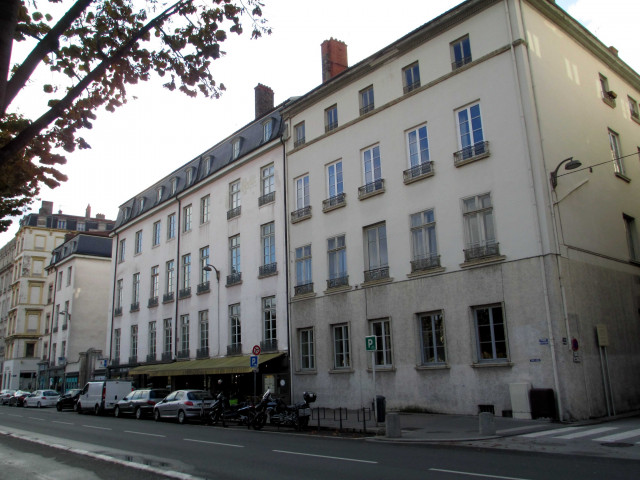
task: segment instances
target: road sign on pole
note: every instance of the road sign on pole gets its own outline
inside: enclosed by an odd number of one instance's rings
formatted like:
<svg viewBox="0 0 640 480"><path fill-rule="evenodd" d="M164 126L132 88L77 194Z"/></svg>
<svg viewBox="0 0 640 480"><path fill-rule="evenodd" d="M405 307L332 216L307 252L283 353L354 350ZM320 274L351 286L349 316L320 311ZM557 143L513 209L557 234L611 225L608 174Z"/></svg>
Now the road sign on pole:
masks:
<svg viewBox="0 0 640 480"><path fill-rule="evenodd" d="M376 336L367 336L365 337L366 351L372 351L372 352L376 351Z"/></svg>
<svg viewBox="0 0 640 480"><path fill-rule="evenodd" d="M258 366L258 358L260 358L256 355L252 355L251 357L250 355L250 367L253 368L257 368Z"/></svg>
<svg viewBox="0 0 640 480"><path fill-rule="evenodd" d="M257 356L258 355L261 353L261 349L259 345L255 345L252 349L252 353Z"/></svg>

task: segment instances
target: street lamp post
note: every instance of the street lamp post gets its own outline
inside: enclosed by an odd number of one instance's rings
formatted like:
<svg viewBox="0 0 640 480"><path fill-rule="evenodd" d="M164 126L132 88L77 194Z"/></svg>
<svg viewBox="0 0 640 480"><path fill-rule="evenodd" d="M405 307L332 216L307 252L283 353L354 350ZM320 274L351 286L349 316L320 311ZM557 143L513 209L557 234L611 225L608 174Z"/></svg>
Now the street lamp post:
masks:
<svg viewBox="0 0 640 480"><path fill-rule="evenodd" d="M566 163L565 170L572 170L578 168L583 164L578 160L574 160L572 156L561 161L554 170L550 174L550 179L551 185L554 190L557 186L557 182L558 172L561 166Z"/></svg>
<svg viewBox="0 0 640 480"><path fill-rule="evenodd" d="M220 315L219 311L220 307L220 273L218 269L214 266L207 263L202 268L203 271L209 272L213 270L216 274L217 286L217 305L216 312L217 332L218 330L217 337L218 347L217 351L217 355L220 355Z"/></svg>

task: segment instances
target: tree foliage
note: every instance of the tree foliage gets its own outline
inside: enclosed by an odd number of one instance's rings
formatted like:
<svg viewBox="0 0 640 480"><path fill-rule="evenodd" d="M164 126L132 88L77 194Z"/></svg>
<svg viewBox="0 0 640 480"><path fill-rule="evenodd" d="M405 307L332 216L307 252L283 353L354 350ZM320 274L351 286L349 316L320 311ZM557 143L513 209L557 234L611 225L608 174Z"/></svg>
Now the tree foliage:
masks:
<svg viewBox="0 0 640 480"><path fill-rule="evenodd" d="M231 33L242 34L242 20L247 19L251 26L251 38L271 33L262 16L261 0L75 0L39 0L44 6L66 12L57 19L50 13L46 13L35 0L1 0L0 5L0 232L6 230L12 221L8 217L20 214L33 200L43 183L53 189L67 178L55 167L66 162L65 153L91 147L81 135L82 130L91 128L99 108L113 111L127 102L127 85L149 80L155 75L162 77L166 88L179 91L191 97L199 95L217 98L225 86L217 83L211 71L212 61L224 55L221 45ZM46 100L44 111L39 118L26 118L13 104L29 83L38 81L37 73L44 70L55 80L41 85L41 94ZM34 47L22 62L10 65L11 52L15 42L31 43Z"/></svg>

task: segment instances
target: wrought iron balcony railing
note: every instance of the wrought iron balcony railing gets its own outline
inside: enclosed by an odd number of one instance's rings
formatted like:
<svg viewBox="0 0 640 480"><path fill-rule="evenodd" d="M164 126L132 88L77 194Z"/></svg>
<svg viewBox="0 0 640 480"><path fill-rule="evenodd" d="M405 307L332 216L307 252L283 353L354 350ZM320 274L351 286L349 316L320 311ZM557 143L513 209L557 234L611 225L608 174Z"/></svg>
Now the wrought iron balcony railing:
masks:
<svg viewBox="0 0 640 480"><path fill-rule="evenodd" d="M339 122L335 121L333 122L332 122L325 124L325 131L326 133L335 129L338 127L338 123Z"/></svg>
<svg viewBox="0 0 640 480"><path fill-rule="evenodd" d="M311 206L306 206L292 212L291 215L291 219L292 223L295 223L306 219L311 217Z"/></svg>
<svg viewBox="0 0 640 480"><path fill-rule="evenodd" d="M209 280L204 282L197 285L197 294L200 294L211 291L210 290L210 284Z"/></svg>
<svg viewBox="0 0 640 480"><path fill-rule="evenodd" d="M433 175L434 172L433 167L433 162L427 161L404 171L403 174L404 183L410 183L411 181Z"/></svg>
<svg viewBox="0 0 640 480"><path fill-rule="evenodd" d="M133 312L139 311L140 307L139 302L135 302L130 305L130 311Z"/></svg>
<svg viewBox="0 0 640 480"><path fill-rule="evenodd" d="M241 206L238 206L238 207L228 210L227 215L227 219L231 219L240 215L241 213Z"/></svg>
<svg viewBox="0 0 640 480"><path fill-rule="evenodd" d="M191 296L191 287L187 287L179 290L179 299L182 299Z"/></svg>
<svg viewBox="0 0 640 480"><path fill-rule="evenodd" d="M469 248L464 250L465 260L467 262L474 260L492 257L500 255L499 247L499 243L488 243L490 244L470 246Z"/></svg>
<svg viewBox="0 0 640 480"><path fill-rule="evenodd" d="M372 102L371 104L365 105L360 108L360 115L363 115L373 110L374 109L374 105Z"/></svg>
<svg viewBox="0 0 640 480"><path fill-rule="evenodd" d="M227 276L226 285L228 286L235 285L241 283L242 279L242 274L241 272L237 272L231 274Z"/></svg>
<svg viewBox="0 0 640 480"><path fill-rule="evenodd" d="M180 359L189 359L190 357L190 350L188 349L184 349L186 350L182 350L178 351L177 358Z"/></svg>
<svg viewBox="0 0 640 480"><path fill-rule="evenodd" d="M164 362L171 361L173 357L171 352L163 352L161 358L162 361Z"/></svg>
<svg viewBox="0 0 640 480"><path fill-rule="evenodd" d="M471 56L467 56L452 62L452 69L455 70L467 64L472 62L472 58Z"/></svg>
<svg viewBox="0 0 640 480"><path fill-rule="evenodd" d="M259 267L259 276L261 277L273 275L277 273L277 261L272 263L260 266Z"/></svg>
<svg viewBox="0 0 640 480"><path fill-rule="evenodd" d="M261 351L266 353L267 352L274 352L278 350L278 344L277 339L272 339L268 340L264 340L260 342Z"/></svg>
<svg viewBox="0 0 640 480"><path fill-rule="evenodd" d="M150 308L158 306L159 302L159 300L157 296L149 298L148 303L148 308Z"/></svg>
<svg viewBox="0 0 640 480"><path fill-rule="evenodd" d="M294 147L296 148L304 144L305 144L305 136L298 138L294 141Z"/></svg>
<svg viewBox="0 0 640 480"><path fill-rule="evenodd" d="M303 284L295 286L294 289L294 295L302 295L310 293L313 293L314 289L313 288L314 283L306 283L308 284Z"/></svg>
<svg viewBox="0 0 640 480"><path fill-rule="evenodd" d="M163 294L163 303L169 303L174 301L174 292L171 292Z"/></svg>
<svg viewBox="0 0 640 480"><path fill-rule="evenodd" d="M389 266L377 268L369 270L364 272L364 278L365 282L369 282L384 279L389 278Z"/></svg>
<svg viewBox="0 0 640 480"><path fill-rule="evenodd" d="M121 316L122 314L122 307L116 307L114 310L114 316Z"/></svg>
<svg viewBox="0 0 640 480"><path fill-rule="evenodd" d="M157 361L156 355L154 354L148 354L146 357L146 362L148 363L152 363Z"/></svg>
<svg viewBox="0 0 640 480"><path fill-rule="evenodd" d="M462 165L466 163L471 160L482 158L490 154L489 145L489 141L484 141L482 142L478 142L473 145L464 148L454 153L454 166Z"/></svg>
<svg viewBox="0 0 640 480"><path fill-rule="evenodd" d="M196 358L199 359L209 358L209 347L198 348L197 351Z"/></svg>
<svg viewBox="0 0 640 480"><path fill-rule="evenodd" d="M421 258L415 259L411 261L411 271L413 272L427 270L440 267L440 255L434 254Z"/></svg>
<svg viewBox="0 0 640 480"><path fill-rule="evenodd" d="M403 87L403 91L405 94L410 92L420 87L421 85L419 80L416 81L410 84L408 84Z"/></svg>
<svg viewBox="0 0 640 480"><path fill-rule="evenodd" d="M326 212L342 206L346 205L346 193L341 193L324 200L323 201L323 212Z"/></svg>
<svg viewBox="0 0 640 480"><path fill-rule="evenodd" d="M233 344L227 345L227 355L238 355L242 354L242 344L240 343L237 343Z"/></svg>
<svg viewBox="0 0 640 480"><path fill-rule="evenodd" d="M260 196L258 200L259 206L263 206L264 205L275 201L275 191L274 191L261 196Z"/></svg>
<svg viewBox="0 0 640 480"><path fill-rule="evenodd" d="M349 285L349 279L348 275L344 275L332 279L328 279L327 282L327 289L335 288Z"/></svg>
<svg viewBox="0 0 640 480"><path fill-rule="evenodd" d="M130 365L134 365L138 363L138 361L137 356L130 356L128 360L128 364Z"/></svg>
<svg viewBox="0 0 640 480"><path fill-rule="evenodd" d="M359 187L358 192L359 199L363 199L374 194L381 193L385 191L384 184L384 179L378 179L363 186Z"/></svg>

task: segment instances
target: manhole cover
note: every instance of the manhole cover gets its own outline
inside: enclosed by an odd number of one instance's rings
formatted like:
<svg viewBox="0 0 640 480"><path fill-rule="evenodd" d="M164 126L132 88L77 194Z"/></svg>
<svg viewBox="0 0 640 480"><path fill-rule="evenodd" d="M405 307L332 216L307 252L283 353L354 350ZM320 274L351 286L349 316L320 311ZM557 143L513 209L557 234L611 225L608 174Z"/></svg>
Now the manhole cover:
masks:
<svg viewBox="0 0 640 480"><path fill-rule="evenodd" d="M602 446L611 447L631 447L634 445L630 443L616 442L607 442L605 443L601 443Z"/></svg>

